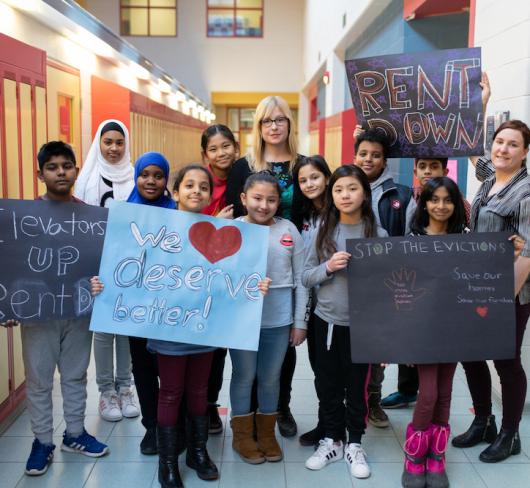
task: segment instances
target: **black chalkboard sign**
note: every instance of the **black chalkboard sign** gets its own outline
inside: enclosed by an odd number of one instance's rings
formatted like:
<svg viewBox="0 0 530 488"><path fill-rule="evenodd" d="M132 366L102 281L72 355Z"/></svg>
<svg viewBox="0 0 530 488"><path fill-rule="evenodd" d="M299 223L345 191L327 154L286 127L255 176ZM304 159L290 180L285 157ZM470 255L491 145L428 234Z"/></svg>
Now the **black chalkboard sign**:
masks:
<svg viewBox="0 0 530 488"><path fill-rule="evenodd" d="M513 245L508 239L509 233L472 233L462 235L403 237L347 240L347 249L351 256L348 269L351 343L352 361L358 363L434 363L515 358L515 312L513 262Z"/></svg>
<svg viewBox="0 0 530 488"><path fill-rule="evenodd" d="M31 201L0 199L0 323L12 318L22 322L40 322L52 319L67 319L89 315L92 309L93 300L90 294L89 278L98 273L106 227L108 211L102 208L76 203L63 203L40 200Z"/></svg>

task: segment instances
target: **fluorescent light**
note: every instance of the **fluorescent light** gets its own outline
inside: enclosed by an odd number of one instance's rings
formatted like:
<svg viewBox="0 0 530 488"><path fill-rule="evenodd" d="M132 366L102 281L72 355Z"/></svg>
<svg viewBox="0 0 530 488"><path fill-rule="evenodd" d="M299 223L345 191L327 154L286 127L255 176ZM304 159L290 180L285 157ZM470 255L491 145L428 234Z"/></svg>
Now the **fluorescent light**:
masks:
<svg viewBox="0 0 530 488"><path fill-rule="evenodd" d="M138 79L146 81L150 79L151 75L149 71L145 68L136 63L131 63L130 66L134 74Z"/></svg>
<svg viewBox="0 0 530 488"><path fill-rule="evenodd" d="M166 94L171 92L171 87L168 83L161 79L159 79L158 82L158 88L159 88L161 92L166 93Z"/></svg>

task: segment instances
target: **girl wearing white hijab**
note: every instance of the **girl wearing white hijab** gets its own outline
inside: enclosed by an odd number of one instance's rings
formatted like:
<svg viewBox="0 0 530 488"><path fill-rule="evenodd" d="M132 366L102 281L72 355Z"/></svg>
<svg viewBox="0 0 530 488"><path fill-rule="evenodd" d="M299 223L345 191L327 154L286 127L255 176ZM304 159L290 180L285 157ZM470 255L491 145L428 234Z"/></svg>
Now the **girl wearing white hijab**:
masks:
<svg viewBox="0 0 530 488"><path fill-rule="evenodd" d="M102 206L111 198L120 201L126 201L134 186L134 170L130 160L129 135L127 128L120 120L106 120L99 125L94 139L76 183L74 195L88 204Z"/></svg>
<svg viewBox="0 0 530 488"><path fill-rule="evenodd" d="M134 171L130 158L128 130L122 122L117 120L106 120L99 125L87 157L77 180L74 195L88 204L102 207L107 206L110 200L126 201L134 187ZM94 333L94 353L96 369L96 381L100 392L99 411L102 418L109 421L118 421L124 417L137 417L140 412L131 388L131 357L128 337L105 333ZM114 376L114 342L116 350L116 373Z"/></svg>

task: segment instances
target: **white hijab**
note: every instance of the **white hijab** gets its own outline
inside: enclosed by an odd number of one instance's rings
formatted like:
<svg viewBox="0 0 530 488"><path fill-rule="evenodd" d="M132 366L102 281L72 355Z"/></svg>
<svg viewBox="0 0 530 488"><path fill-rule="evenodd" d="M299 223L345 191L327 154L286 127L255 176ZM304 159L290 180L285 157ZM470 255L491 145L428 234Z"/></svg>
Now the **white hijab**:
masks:
<svg viewBox="0 0 530 488"><path fill-rule="evenodd" d="M120 201L126 201L134 187L134 170L130 160L129 134L127 128L121 121L110 119L102 122L98 128L84 164L77 179L74 194L76 197L88 204L99 206L102 195L100 191L101 186L100 182L102 176L113 183L112 187L114 199ZM120 161L114 164L109 163L103 156L100 148L101 132L104 126L109 122L113 122L118 124L123 129L125 141L125 146L123 156Z"/></svg>

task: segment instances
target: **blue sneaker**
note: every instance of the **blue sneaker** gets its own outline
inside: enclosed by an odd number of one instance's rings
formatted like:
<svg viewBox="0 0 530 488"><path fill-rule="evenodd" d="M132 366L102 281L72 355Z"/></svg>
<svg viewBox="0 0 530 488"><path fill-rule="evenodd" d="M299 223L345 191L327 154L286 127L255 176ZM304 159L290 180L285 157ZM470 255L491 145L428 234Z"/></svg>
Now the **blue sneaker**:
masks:
<svg viewBox="0 0 530 488"><path fill-rule="evenodd" d="M417 395L406 395L401 393L398 391L393 393L382 399L380 403L382 408L391 409L406 408L412 403L416 402Z"/></svg>
<svg viewBox="0 0 530 488"><path fill-rule="evenodd" d="M32 446L31 452L26 464L25 473L31 476L36 476L44 474L47 470L53 458L53 452L56 446L53 444L42 444L38 439L34 439Z"/></svg>
<svg viewBox="0 0 530 488"><path fill-rule="evenodd" d="M67 435L66 430L63 435L63 442L60 449L67 452L75 452L83 454L90 457L99 457L103 456L109 452L108 446L100 442L94 437L87 433L84 429L82 434L75 438Z"/></svg>

